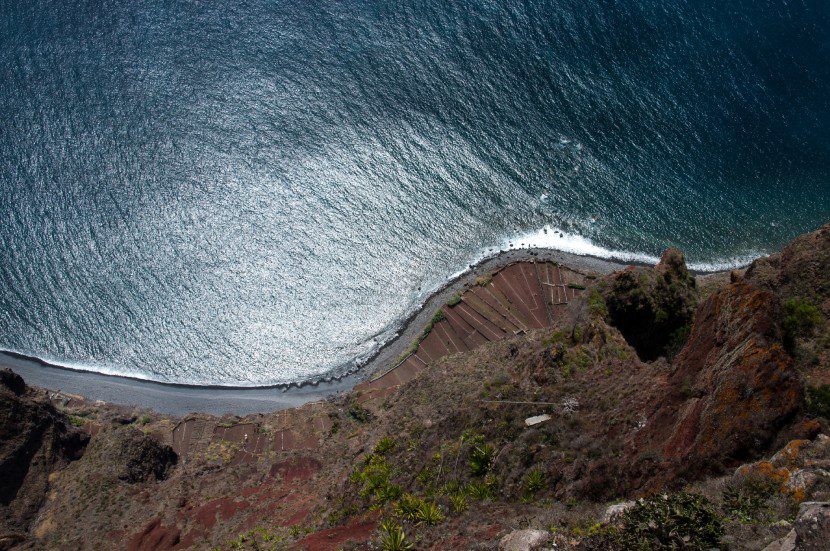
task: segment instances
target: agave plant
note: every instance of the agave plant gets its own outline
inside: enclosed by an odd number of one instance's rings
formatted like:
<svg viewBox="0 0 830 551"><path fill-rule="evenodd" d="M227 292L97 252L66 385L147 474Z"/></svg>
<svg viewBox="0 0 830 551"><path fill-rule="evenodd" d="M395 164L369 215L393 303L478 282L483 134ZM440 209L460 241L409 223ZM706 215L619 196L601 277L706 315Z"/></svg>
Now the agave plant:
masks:
<svg viewBox="0 0 830 551"><path fill-rule="evenodd" d="M450 495L450 502L453 512L457 513L461 513L467 509L468 505L466 497L462 494L459 493Z"/></svg>
<svg viewBox="0 0 830 551"><path fill-rule="evenodd" d="M470 458L469 462L471 473L475 476L483 476L488 472L492 464L494 458L495 452L494 448L488 444L474 445L470 452Z"/></svg>
<svg viewBox="0 0 830 551"><path fill-rule="evenodd" d="M403 518L411 521L417 519L420 506L423 500L408 493L403 495L396 505L396 513Z"/></svg>
<svg viewBox="0 0 830 551"><path fill-rule="evenodd" d="M421 501L418 508L417 517L419 521L431 526L436 525L445 519L441 512L440 508L436 503L428 501Z"/></svg>
<svg viewBox="0 0 830 551"><path fill-rule="evenodd" d="M382 522L380 526L381 535L379 543L382 551L402 551L412 549L414 545L410 542L406 541L406 537L402 527L398 524L392 521L387 520Z"/></svg>
<svg viewBox="0 0 830 551"><path fill-rule="evenodd" d="M544 477L541 471L537 469L534 469L527 473L524 482L524 495L523 499L527 501L531 500L538 492L543 487Z"/></svg>
<svg viewBox="0 0 830 551"><path fill-rule="evenodd" d="M383 455L392 450L395 446L395 442L392 438L387 436L388 437L381 438L376 444L373 450L374 454Z"/></svg>

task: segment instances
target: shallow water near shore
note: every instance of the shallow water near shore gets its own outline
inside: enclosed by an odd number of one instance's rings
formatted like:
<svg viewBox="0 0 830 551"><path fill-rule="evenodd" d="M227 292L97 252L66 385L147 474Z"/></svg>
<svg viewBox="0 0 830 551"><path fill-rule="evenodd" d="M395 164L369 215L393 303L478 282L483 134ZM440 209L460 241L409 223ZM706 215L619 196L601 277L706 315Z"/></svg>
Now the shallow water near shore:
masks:
<svg viewBox="0 0 830 551"><path fill-rule="evenodd" d="M652 261L667 246L679 246L697 269L724 269L770 251L830 218L830 8L826 2L516 2L252 2L243 4L113 1L102 7L79 2L11 1L0 6L0 218L0 347L71 367L176 383L257 386L335 375L368 359L428 295L469 264L502 249L539 246L630 261Z"/></svg>

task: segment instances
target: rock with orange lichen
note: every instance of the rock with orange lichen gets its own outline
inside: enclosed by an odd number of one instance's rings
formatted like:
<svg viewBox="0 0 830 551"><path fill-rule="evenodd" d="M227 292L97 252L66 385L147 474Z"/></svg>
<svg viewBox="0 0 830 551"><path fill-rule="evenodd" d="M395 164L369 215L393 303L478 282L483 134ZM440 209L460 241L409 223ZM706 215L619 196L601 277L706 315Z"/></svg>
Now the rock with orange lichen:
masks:
<svg viewBox="0 0 830 551"><path fill-rule="evenodd" d="M799 410L803 389L790 358L782 347L777 319L778 301L773 293L752 285L736 282L710 296L698 309L688 343L673 363L666 394L656 405L645 426L633 439L633 452L642 457L644 451L650 451L663 473L650 481L662 484L674 478L696 478L764 451L778 431Z"/></svg>
<svg viewBox="0 0 830 551"><path fill-rule="evenodd" d="M768 460L760 461L742 466L735 471L735 478L754 478L766 481L775 485L781 493L789 495L795 502L800 502L809 496L812 499L830 499L830 437L822 434L811 441L803 439L791 441Z"/></svg>

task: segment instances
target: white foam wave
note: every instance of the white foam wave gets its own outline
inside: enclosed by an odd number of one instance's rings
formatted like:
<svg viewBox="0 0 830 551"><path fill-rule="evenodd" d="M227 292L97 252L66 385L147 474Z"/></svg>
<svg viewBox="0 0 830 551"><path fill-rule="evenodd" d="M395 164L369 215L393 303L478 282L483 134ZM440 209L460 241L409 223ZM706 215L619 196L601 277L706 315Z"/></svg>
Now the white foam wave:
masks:
<svg viewBox="0 0 830 551"><path fill-rule="evenodd" d="M506 239L498 246L500 250L508 250L538 248L547 248L578 255L595 257L624 262L635 262L649 264L655 264L659 261L659 257L645 253L610 249L597 245L588 238L578 234L570 233L554 227L547 226L539 230L520 234L510 239ZM688 265L691 270L702 272L713 272L727 270L745 266L757 258L766 254L760 251L751 251L737 256L706 262L690 262Z"/></svg>

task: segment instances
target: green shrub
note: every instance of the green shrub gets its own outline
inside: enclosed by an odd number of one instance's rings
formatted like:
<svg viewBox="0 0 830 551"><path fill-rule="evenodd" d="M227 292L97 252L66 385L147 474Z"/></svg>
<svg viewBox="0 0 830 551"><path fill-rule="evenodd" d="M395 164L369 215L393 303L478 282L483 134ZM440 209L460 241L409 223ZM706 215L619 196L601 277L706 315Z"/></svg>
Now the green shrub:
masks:
<svg viewBox="0 0 830 551"><path fill-rule="evenodd" d="M370 411L363 407L358 404L354 403L349 408L347 411L347 416L357 422L363 424L368 423L372 419L372 415Z"/></svg>
<svg viewBox="0 0 830 551"><path fill-rule="evenodd" d="M805 394L805 403L807 411L813 415L830 419L830 385L825 384L820 386L807 386Z"/></svg>
<svg viewBox="0 0 830 551"><path fill-rule="evenodd" d="M85 425L86 421L82 418L78 416L74 415L70 415L69 420L71 424L77 427L82 427Z"/></svg>
<svg viewBox="0 0 830 551"><path fill-rule="evenodd" d="M589 293L587 299L587 303L590 315L593 317L607 319L608 315L608 309L603 295L597 289L592 289Z"/></svg>
<svg viewBox="0 0 830 551"><path fill-rule="evenodd" d="M775 494L780 485L774 479L757 476L751 476L731 482L725 489L723 495L723 509L726 515L734 519L745 523L762 520L768 510L768 502Z"/></svg>
<svg viewBox="0 0 830 551"><path fill-rule="evenodd" d="M576 283L568 283L567 286L572 289L579 290L585 290L586 286Z"/></svg>
<svg viewBox="0 0 830 551"><path fill-rule="evenodd" d="M450 504L453 512L460 513L466 510L468 506L467 500L464 495L459 493L450 495Z"/></svg>
<svg viewBox="0 0 830 551"><path fill-rule="evenodd" d="M493 485L486 480L484 481L475 481L468 483L464 490L466 494L472 499L481 501L495 498L495 491Z"/></svg>
<svg viewBox="0 0 830 551"><path fill-rule="evenodd" d="M372 497L377 503L382 504L397 500L402 494L401 487L391 484L391 467L381 455L371 454L364 460L362 468L356 467L349 477L350 481L361 486L360 495L366 498Z"/></svg>
<svg viewBox="0 0 830 551"><path fill-rule="evenodd" d="M800 337L809 337L813 335L814 330L822 324L823 318L821 311L808 299L800 297L789 299L784 305L785 315L783 322L784 340L785 344L790 351L794 350L796 340Z"/></svg>
<svg viewBox="0 0 830 551"><path fill-rule="evenodd" d="M413 548L413 544L406 541L406 537L402 527L398 524L391 521L383 521L380 526L381 535L379 543L381 551L399 551L408 550Z"/></svg>
<svg viewBox="0 0 830 551"><path fill-rule="evenodd" d="M477 278L475 283L479 286L487 286L493 279L493 273L487 273Z"/></svg>
<svg viewBox="0 0 830 551"><path fill-rule="evenodd" d="M431 487L437 477L437 473L433 470L429 468L425 468L417 475L417 481L424 487Z"/></svg>
<svg viewBox="0 0 830 551"><path fill-rule="evenodd" d="M387 483L376 488L374 492L374 497L378 504L392 503L399 499L403 492L401 487L397 485Z"/></svg>
<svg viewBox="0 0 830 551"><path fill-rule="evenodd" d="M445 519L438 505L434 502L422 500L418 506L417 517L419 521L431 526L437 525Z"/></svg>
<svg viewBox="0 0 830 551"><path fill-rule="evenodd" d="M461 302L462 300L462 296L460 292L459 292L454 295L450 299L447 303L447 306L451 307L455 306Z"/></svg>
<svg viewBox="0 0 830 551"><path fill-rule="evenodd" d="M489 470L493 462L495 451L491 445L487 444L475 444L471 449L469 463L472 475L475 476L484 476Z"/></svg>
<svg viewBox="0 0 830 551"><path fill-rule="evenodd" d="M428 325L429 329L427 333L431 330L432 326L445 319L445 314L443 309L439 308L435 313L431 319Z"/></svg>
<svg viewBox="0 0 830 551"><path fill-rule="evenodd" d="M375 445L373 450L375 454L383 455L392 450L395 446L395 441L390 437L384 437L379 440Z"/></svg>
<svg viewBox="0 0 830 551"><path fill-rule="evenodd" d="M527 501L531 500L543 487L544 477L542 472L537 469L532 469L525 477L523 487L523 499Z"/></svg>
<svg viewBox="0 0 830 551"><path fill-rule="evenodd" d="M139 424L144 425L148 424L148 423L152 420L150 416L145 414L141 416L138 420Z"/></svg>
<svg viewBox="0 0 830 551"><path fill-rule="evenodd" d="M418 513L423 499L408 493L405 493L400 499L396 505L395 510L396 514L402 518L412 521L416 520L418 517Z"/></svg>
<svg viewBox="0 0 830 551"><path fill-rule="evenodd" d="M634 507L623 513L620 528L609 535L618 548L629 550L642 550L671 549L706 550L719 547L724 531L720 517L715 513L709 501L702 496L688 493L678 493L670 495L659 495L642 500Z"/></svg>

